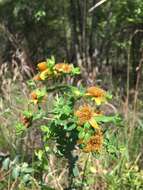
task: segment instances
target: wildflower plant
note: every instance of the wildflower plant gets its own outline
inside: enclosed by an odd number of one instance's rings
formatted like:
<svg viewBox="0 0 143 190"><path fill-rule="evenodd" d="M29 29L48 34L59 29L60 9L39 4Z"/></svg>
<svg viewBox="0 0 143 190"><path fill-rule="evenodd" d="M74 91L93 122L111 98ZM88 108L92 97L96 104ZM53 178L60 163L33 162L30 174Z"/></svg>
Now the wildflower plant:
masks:
<svg viewBox="0 0 143 190"><path fill-rule="evenodd" d="M51 57L45 61L37 64L38 73L29 81L29 85L31 89L30 98L27 110L23 112L19 122L16 127L18 134L21 134L30 128L37 126L41 130L42 142L42 148L34 151L38 159L38 167L42 170L47 170L48 166L48 158L50 154L55 154L55 155L63 157L67 159L69 164L69 176L73 178L77 173L76 162L78 158L78 154L81 152L88 153L95 155L100 153L107 148L106 137L106 131L108 131L109 125L107 127L106 123L115 123L119 121L118 115L106 115L103 110L100 109L101 105L106 104L113 97L110 93L102 89L98 86L93 86L86 88L82 86L78 87L67 83L67 76L75 77L75 76L80 74L80 69L71 64L65 63L56 63L55 58ZM73 155L73 151L77 151L77 156Z"/></svg>

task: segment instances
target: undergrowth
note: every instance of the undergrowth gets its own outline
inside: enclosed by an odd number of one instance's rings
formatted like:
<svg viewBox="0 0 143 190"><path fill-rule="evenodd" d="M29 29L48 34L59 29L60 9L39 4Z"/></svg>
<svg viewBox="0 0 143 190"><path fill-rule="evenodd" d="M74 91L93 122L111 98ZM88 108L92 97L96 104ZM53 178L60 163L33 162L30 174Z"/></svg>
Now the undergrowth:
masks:
<svg viewBox="0 0 143 190"><path fill-rule="evenodd" d="M38 74L32 80L28 81L24 92L21 88L21 83L14 83L9 87L11 93L1 99L0 130L1 130L0 139L0 156L1 160L0 181L0 189L5 190L26 190L31 189L36 190L40 189L45 190L71 189L84 190L98 189L102 190L117 190L121 189L130 190L139 190L143 189L142 151L142 139L143 127L141 115L136 112L136 123L134 129L130 130L133 114L132 105L129 110L128 118L124 118L123 106L124 102L122 102L121 97L115 97L114 89L112 94L104 90L97 86L87 87L73 85L67 81L69 76L74 77L80 74L80 70L72 65L64 63L56 63L54 57L38 64Z"/></svg>

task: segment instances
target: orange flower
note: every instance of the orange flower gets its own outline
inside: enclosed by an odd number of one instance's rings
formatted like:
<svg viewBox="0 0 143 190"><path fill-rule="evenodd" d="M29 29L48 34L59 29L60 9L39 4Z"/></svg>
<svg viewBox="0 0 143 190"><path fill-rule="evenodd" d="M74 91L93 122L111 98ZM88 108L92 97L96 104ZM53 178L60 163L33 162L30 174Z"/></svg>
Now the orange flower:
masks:
<svg viewBox="0 0 143 190"><path fill-rule="evenodd" d="M33 80L38 81L42 80L39 74L37 76L36 74L33 78Z"/></svg>
<svg viewBox="0 0 143 190"><path fill-rule="evenodd" d="M93 97L93 98L98 106L99 105L101 104L101 103L106 101L106 92L102 89L98 87L93 87L95 86L87 88L87 92L86 95L89 96Z"/></svg>
<svg viewBox="0 0 143 190"><path fill-rule="evenodd" d="M39 70L39 71L43 71L47 69L47 62L40 62L37 66Z"/></svg>
<svg viewBox="0 0 143 190"><path fill-rule="evenodd" d="M98 131L94 134L95 135L91 137L84 148L83 149L84 152L88 153L89 152L93 152L98 151L99 152L101 150L103 142L103 135L101 131L102 130L96 130Z"/></svg>
<svg viewBox="0 0 143 190"><path fill-rule="evenodd" d="M36 93L37 92L32 92L30 95L31 98L35 105L36 104L38 103L38 97Z"/></svg>
<svg viewBox="0 0 143 190"><path fill-rule="evenodd" d="M94 116L98 115L99 114L95 113L89 105L85 105L81 107L80 106L79 110L76 111L75 114L77 116L79 124L82 125L87 122L89 122L90 125L94 128L99 128L99 127L97 123L94 118Z"/></svg>
<svg viewBox="0 0 143 190"><path fill-rule="evenodd" d="M48 77L52 75L52 73L48 68L46 69L45 70L41 72L40 76L41 80L44 80Z"/></svg>
<svg viewBox="0 0 143 190"><path fill-rule="evenodd" d="M27 128L29 128L32 122L32 117L27 117L22 115L20 119L23 125Z"/></svg>
<svg viewBox="0 0 143 190"><path fill-rule="evenodd" d="M55 69L57 72L70 73L72 70L73 66L68 64L63 63L59 63L55 65Z"/></svg>

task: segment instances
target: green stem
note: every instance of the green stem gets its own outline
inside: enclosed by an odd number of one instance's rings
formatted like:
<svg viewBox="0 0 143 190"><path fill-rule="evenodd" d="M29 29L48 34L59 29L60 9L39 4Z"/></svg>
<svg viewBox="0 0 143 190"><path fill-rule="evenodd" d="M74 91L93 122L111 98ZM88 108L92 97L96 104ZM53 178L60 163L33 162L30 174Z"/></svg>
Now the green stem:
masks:
<svg viewBox="0 0 143 190"><path fill-rule="evenodd" d="M57 85L50 88L47 88L47 92L51 92L51 91L63 89L70 88L72 87L69 85L63 84L61 85Z"/></svg>
<svg viewBox="0 0 143 190"><path fill-rule="evenodd" d="M83 173L82 181L81 186L81 190L85 190L83 189L84 187L84 181L86 176L86 172L88 163L90 157L90 153L89 153L85 162Z"/></svg>

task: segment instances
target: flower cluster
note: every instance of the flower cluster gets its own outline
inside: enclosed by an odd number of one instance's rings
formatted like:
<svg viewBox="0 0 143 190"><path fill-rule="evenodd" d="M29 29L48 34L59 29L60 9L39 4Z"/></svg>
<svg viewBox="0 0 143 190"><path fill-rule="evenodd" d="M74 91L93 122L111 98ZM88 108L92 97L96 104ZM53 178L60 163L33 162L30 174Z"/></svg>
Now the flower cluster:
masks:
<svg viewBox="0 0 143 190"><path fill-rule="evenodd" d="M37 64L38 69L39 73L35 76L34 77L33 79L38 81L42 80L40 81L47 79L51 79L51 78L60 76L64 74L74 74L79 73L79 70L72 65L73 64L61 63L55 63L55 59L53 58L49 59L46 60L48 61L44 61Z"/></svg>
<svg viewBox="0 0 143 190"><path fill-rule="evenodd" d="M45 98L46 100L46 94L47 96L46 89L44 88L42 89L37 89L31 92L30 97L32 103L37 104L44 101Z"/></svg>
<svg viewBox="0 0 143 190"><path fill-rule="evenodd" d="M81 125L80 129L81 133L83 131L85 132L80 134L85 134L80 136L82 136L78 142L83 145L83 151L86 152L91 152L98 151L101 149L103 142L103 135L102 130L96 119L97 116L103 116L102 112L96 109L95 111L89 104L85 104L81 106L80 106L78 110L75 111L75 115L77 118L77 123L80 127ZM86 92L85 93L85 97L89 97L93 100L94 100L97 106L98 106L101 104L106 102L106 91L98 87L94 86L87 88Z"/></svg>
<svg viewBox="0 0 143 190"><path fill-rule="evenodd" d="M33 105L39 105L34 107L34 110L41 112L41 116L37 111L37 117L35 112L33 112L33 117L29 116L23 116L21 119L22 124L27 128L33 123L34 119L38 118L42 119L42 114L45 114L44 118L47 118L46 114L46 110L42 110L43 108L47 108L45 103L49 98L49 94L56 90L58 91L60 88L60 93L56 100L49 103L52 104L53 102L52 109L54 109L47 112L50 114L50 119L48 119L48 123L50 134L54 134L57 140L60 136L60 134L65 134L65 138L68 136L72 137L73 134L73 140L69 139L69 143L67 138L65 144L63 146L64 148L67 142L67 147L70 142L74 142L74 132L78 135L76 141L84 152L98 152L101 150L103 143L103 132L102 123L109 122L113 119L106 117L100 109L100 105L106 103L107 99L109 98L109 94L104 90L97 86L93 86L86 88L78 88L74 86L70 85L62 85L58 83L56 79L61 76L65 76L70 74L72 76L80 73L78 68L74 67L72 64L62 63L56 63L54 57L46 61L38 63L37 66L38 70L38 74L34 77L34 81L37 80L43 81L54 78L55 80L50 81L47 86L45 82L40 84L37 88L37 82L34 82L36 89L31 92L30 97L30 104L33 110ZM81 105L75 110L77 99ZM50 85L51 83L55 83L53 87ZM57 144L64 142L59 140ZM54 113L53 115L49 113ZM60 130L58 129L60 125ZM72 131L72 133L69 132Z"/></svg>
<svg viewBox="0 0 143 190"><path fill-rule="evenodd" d="M92 86L94 87L91 87L87 88L86 96L92 97L93 100L95 100L96 104L99 105L102 103L105 103L106 101L106 92L102 89L98 87Z"/></svg>

